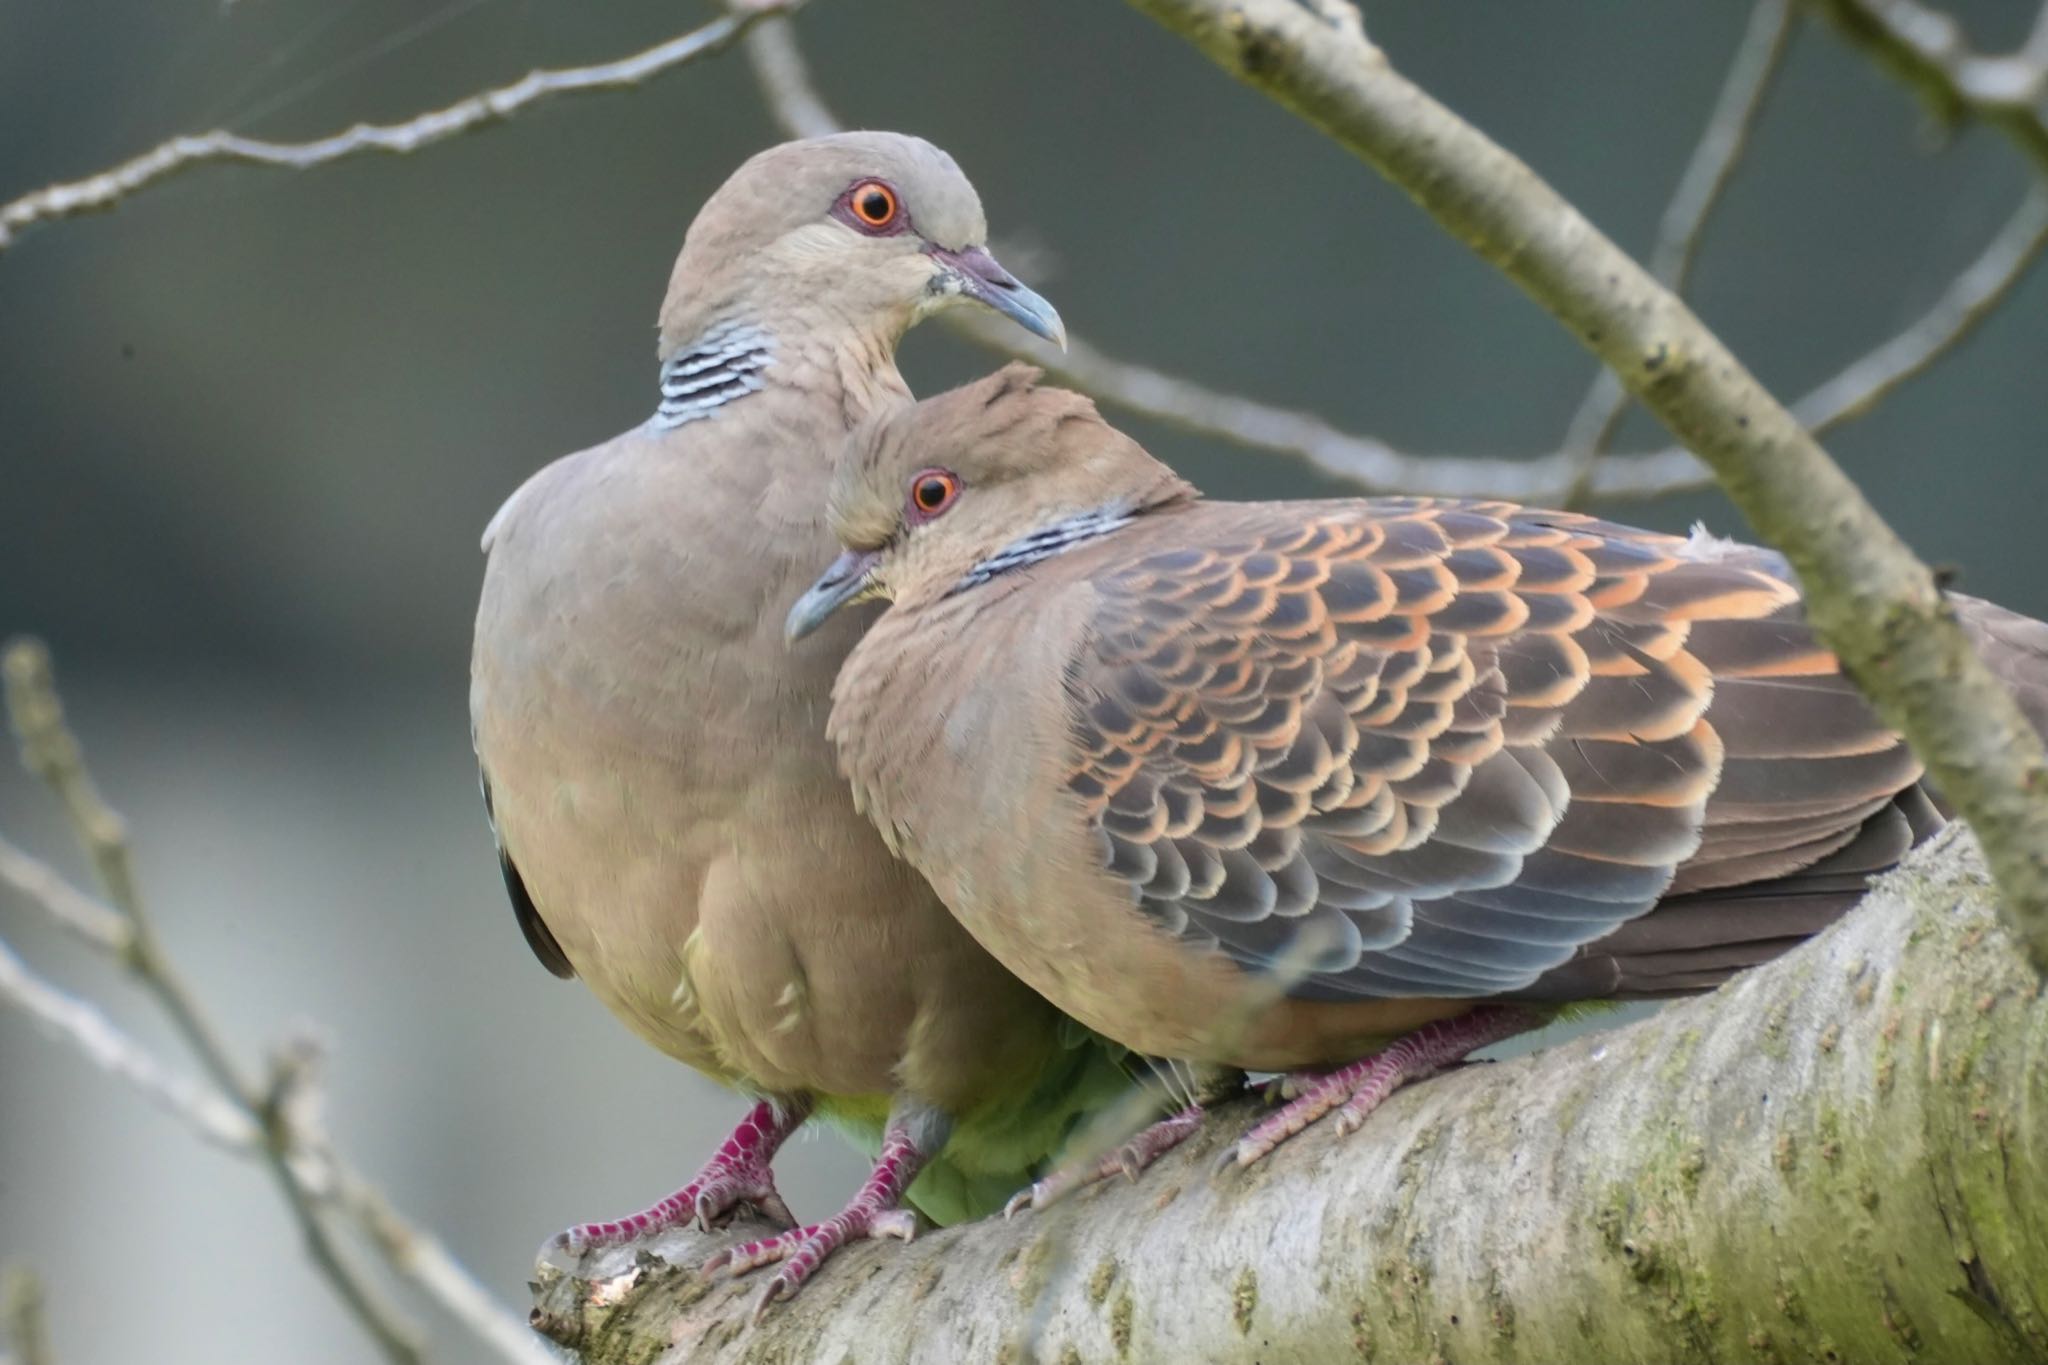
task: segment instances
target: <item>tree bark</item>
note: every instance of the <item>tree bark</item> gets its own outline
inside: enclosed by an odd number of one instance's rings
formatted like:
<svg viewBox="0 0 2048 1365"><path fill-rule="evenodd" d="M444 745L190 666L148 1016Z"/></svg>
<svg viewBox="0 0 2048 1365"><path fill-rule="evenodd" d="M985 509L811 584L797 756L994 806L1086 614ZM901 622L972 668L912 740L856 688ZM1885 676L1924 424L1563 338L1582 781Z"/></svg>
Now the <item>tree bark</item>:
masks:
<svg viewBox="0 0 2048 1365"><path fill-rule="evenodd" d="M749 1325L754 1282L700 1284L694 1266L729 1238L762 1230L672 1234L647 1248L597 1254L575 1272L540 1267L534 1323L594 1365L700 1362L1049 1362L1610 1361L1614 1360L2048 1362L2048 999L2002 925L1976 843L1960 829L1933 841L1821 938L1710 995L1512 1062L1473 1066L1400 1092L1352 1138L1312 1129L1248 1172L1211 1176L1211 1163L1254 1113L1250 1100L1217 1111L1198 1137L1133 1183L1111 1182L1048 1212L844 1250L798 1297Z"/></svg>

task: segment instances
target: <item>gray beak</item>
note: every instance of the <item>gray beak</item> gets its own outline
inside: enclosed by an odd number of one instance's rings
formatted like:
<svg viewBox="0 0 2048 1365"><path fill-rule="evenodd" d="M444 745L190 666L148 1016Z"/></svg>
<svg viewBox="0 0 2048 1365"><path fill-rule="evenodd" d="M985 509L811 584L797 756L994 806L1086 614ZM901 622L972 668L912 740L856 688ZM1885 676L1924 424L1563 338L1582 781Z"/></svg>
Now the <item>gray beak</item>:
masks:
<svg viewBox="0 0 2048 1365"><path fill-rule="evenodd" d="M960 292L1013 320L1028 331L1066 350L1066 332L1062 321L1051 303L1010 274L984 247L974 246L956 252L933 246L930 253L950 268Z"/></svg>
<svg viewBox="0 0 2048 1365"><path fill-rule="evenodd" d="M847 550L840 554L810 588L794 604L785 620L785 641L792 644L815 631L843 607L865 598L873 591L872 572L880 552Z"/></svg>

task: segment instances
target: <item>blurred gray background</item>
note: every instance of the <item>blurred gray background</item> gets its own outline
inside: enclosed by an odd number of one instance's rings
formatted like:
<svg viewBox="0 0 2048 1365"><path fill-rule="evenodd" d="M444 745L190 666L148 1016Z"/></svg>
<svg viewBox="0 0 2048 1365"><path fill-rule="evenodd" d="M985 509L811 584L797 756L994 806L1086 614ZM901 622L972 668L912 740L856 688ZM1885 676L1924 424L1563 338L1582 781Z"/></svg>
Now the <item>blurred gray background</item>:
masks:
<svg viewBox="0 0 2048 1365"><path fill-rule="evenodd" d="M684 226L707 192L774 133L737 52L626 94L572 99L412 157L356 160L311 173L202 168L105 215L36 230L0 257L0 631L46 635L104 787L132 818L146 887L170 942L231 1033L251 1046L307 1019L332 1041L333 1124L345 1148L520 1312L532 1250L557 1226L638 1206L684 1180L741 1106L636 1042L575 985L553 981L528 956L500 890L468 755L465 668L481 526L540 463L641 421L654 399L654 312ZM942 7L905 0L820 0L799 22L826 95L848 122L921 132L953 151L982 189L997 236L1078 332L1116 353L1327 417L1417 451L1538 454L1555 444L1592 370L1552 322L1359 165L1123 6L1090 0ZM552 0L72 0L0 0L0 200L125 159L172 133L218 126L287 139L410 114L545 66L615 57L710 17L698 5ZM0 1014L0 1252L46 1274L63 1362L364 1361L371 1352L307 1267L261 1174L212 1151L11 1014ZM1697 307L1766 381L1791 398L1912 319L1988 240L2025 188L2020 158L1981 130L1941 145L1904 93L1824 30L1804 30L1695 276ZM1366 6L1369 30L1403 68L1532 163L1626 246L1644 251L1746 19L1745 5L1575 0L1391 0ZM1978 593L2047 615L2048 279L2037 273L1967 347L1829 445L1914 546ZM1271 497L1341 491L1295 464L1137 428L1212 493ZM158 1043L165 1035L124 984L13 903L0 903L0 935ZM801 1213L836 1207L861 1164L828 1137L789 1150L782 1187ZM41 790L9 763L0 774L0 829L75 867ZM990 359L929 328L908 343L905 371L926 392L990 368ZM1980 47L2017 43L2036 6L1983 0L1958 6ZM1635 522L1740 529L1714 495L1620 509ZM482 1359L456 1329L434 1322L438 1359ZM1622 445L1659 442L1638 415Z"/></svg>

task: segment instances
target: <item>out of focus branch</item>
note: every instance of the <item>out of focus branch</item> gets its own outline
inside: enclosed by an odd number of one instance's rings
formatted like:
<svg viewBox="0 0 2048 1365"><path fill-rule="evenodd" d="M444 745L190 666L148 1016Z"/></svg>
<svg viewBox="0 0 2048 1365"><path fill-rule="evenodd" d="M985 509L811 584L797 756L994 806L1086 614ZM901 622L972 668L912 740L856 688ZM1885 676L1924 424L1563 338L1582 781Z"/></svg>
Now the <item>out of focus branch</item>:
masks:
<svg viewBox="0 0 2048 1365"><path fill-rule="evenodd" d="M9 1354L0 1358L12 1365L53 1365L44 1316L44 1299L41 1281L26 1266L10 1265L0 1271L0 1344L8 1348Z"/></svg>
<svg viewBox="0 0 2048 1365"><path fill-rule="evenodd" d="M208 1141L237 1153L251 1153L261 1141L258 1125L244 1112L209 1086L171 1072L91 1004L58 988L33 972L4 940L0 938L0 1000L15 1006L55 1037L74 1046L97 1067L137 1088L151 1102L179 1119Z"/></svg>
<svg viewBox="0 0 2048 1365"><path fill-rule="evenodd" d="M0 837L0 885L6 885L24 898L37 902L62 927L89 944L123 960L130 951L133 934L129 921L97 900L74 887L53 868Z"/></svg>
<svg viewBox="0 0 2048 1365"><path fill-rule="evenodd" d="M954 331L980 347L1037 364L1057 380L1115 408L1246 450L1297 459L1365 491L1539 500L1573 484L1582 456L1570 448L1534 458L1419 454L1402 451L1379 439L1339 429L1320 416L1221 391L1116 357L1072 333L1065 353L966 309L941 315ZM2048 241L2048 207L2032 198L1923 316L1793 405L1792 413L1816 435L1855 419L1967 337L2001 303ZM772 18L749 33L744 46L769 109L790 137L817 136L840 128L809 76L790 21ZM1690 451L1676 447L1661 451L1608 457L1596 467L1586 495L1605 502L1634 501L1711 486L1715 476Z"/></svg>
<svg viewBox="0 0 2048 1365"><path fill-rule="evenodd" d="M840 131L842 126L817 91L796 38L792 19L777 16L759 25L745 37L744 50L769 110L787 135L793 138L819 137Z"/></svg>
<svg viewBox="0 0 2048 1365"><path fill-rule="evenodd" d="M136 887L123 823L100 797L62 713L45 651L38 642L16 641L0 657L9 710L28 767L45 778L62 802L113 904L104 904L67 882L52 869L0 839L0 881L43 909L56 923L113 957L164 1009L210 1077L210 1084L183 1078L161 1063L90 1004L41 979L0 940L0 996L215 1144L258 1160L270 1170L297 1222L315 1264L390 1361L418 1361L417 1333L341 1250L324 1217L335 1209L359 1226L388 1264L511 1362L536 1365L549 1359L526 1326L500 1308L436 1238L400 1218L380 1192L338 1156L319 1121L318 1050L303 1040L284 1047L261 1079L246 1075L163 949Z"/></svg>
<svg viewBox="0 0 2048 1365"><path fill-rule="evenodd" d="M1705 128L1664 212L1649 262L1650 273L1675 293L1683 294L1705 228L1748 144L1749 136L1784 56L1792 26L1791 0L1757 0ZM1628 395L1613 371L1602 366L1568 425L1561 447L1577 454L1577 466L1561 501L1574 508L1590 494L1596 466L1606 452L1628 406Z"/></svg>
<svg viewBox="0 0 2048 1365"><path fill-rule="evenodd" d="M1808 0L1848 37L1917 90L1945 123L1971 117L1999 130L2025 152L2043 174L2048 174L2048 10L2044 10L2029 39L2011 55L1993 56L1974 53L1953 16L1914 0Z"/></svg>
<svg viewBox="0 0 2048 1365"><path fill-rule="evenodd" d="M202 164L222 161L305 169L368 152L405 154L490 124L506 121L535 104L564 94L635 87L671 69L722 52L764 17L796 10L805 0L746 0L730 5L724 17L616 61L580 67L534 70L512 84L481 92L397 124L361 124L324 138L297 144L259 140L220 130L176 137L127 162L79 180L50 185L0 206L0 252L8 248L21 230L43 222L110 209L143 188Z"/></svg>
<svg viewBox="0 0 2048 1365"><path fill-rule="evenodd" d="M1134 0L1135 5L1194 44L1227 71L1282 103L1406 191L1447 230L1513 280L1622 377L1630 391L1713 469L1721 486L1762 536L1784 552L1802 583L1812 621L1887 722L1905 734L1937 783L1978 833L2002 893L2000 906L2038 971L2048 976L2048 755L2012 698L1977 657L1931 574L1801 424L1688 309L1518 159L1403 77L1366 37L1358 11L1344 0Z"/></svg>
<svg viewBox="0 0 2048 1365"><path fill-rule="evenodd" d="M124 963L166 1012L216 1086L264 1132L263 1157L295 1219L312 1259L347 1307L395 1365L413 1365L420 1357L414 1332L342 1252L317 1213L311 1194L294 1178L282 1130L262 1123L267 1096L258 1084L245 1078L223 1039L162 948L136 888L124 823L102 800L83 762L80 748L65 723L46 651L37 641L15 641L0 658L10 718L18 734L24 765L46 781L63 805L115 911L127 921L130 932Z"/></svg>
<svg viewBox="0 0 2048 1365"><path fill-rule="evenodd" d="M1815 436L1862 416L1904 383L1921 373L1992 314L2048 246L2048 185L2034 188L1980 256L1953 280L1929 311L1903 331L1794 403L1793 412Z"/></svg>

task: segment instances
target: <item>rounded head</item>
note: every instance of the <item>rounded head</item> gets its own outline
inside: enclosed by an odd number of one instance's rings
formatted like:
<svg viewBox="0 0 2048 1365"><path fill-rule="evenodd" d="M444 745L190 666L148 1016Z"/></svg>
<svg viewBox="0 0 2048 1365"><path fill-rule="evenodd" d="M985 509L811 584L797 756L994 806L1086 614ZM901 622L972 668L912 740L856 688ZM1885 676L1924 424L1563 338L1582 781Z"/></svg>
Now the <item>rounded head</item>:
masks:
<svg viewBox="0 0 2048 1365"><path fill-rule="evenodd" d="M816 326L844 325L893 340L922 317L960 300L973 300L1003 313L1037 334L1064 344L1064 327L1049 303L1008 274L986 250L987 226L977 192L949 155L922 139L888 132L851 132L781 144L754 155L707 201L691 225L673 274L661 321L664 357L715 324L735 319L760 322L792 314Z"/></svg>
<svg viewBox="0 0 2048 1365"><path fill-rule="evenodd" d="M795 606L787 624L791 639L809 632L841 606L873 597L915 603L947 594L974 571L1027 537L1064 525L1087 526L1194 496L1194 490L1133 440L1108 424L1086 396L1042 384L1041 370L1014 362L991 376L918 403L878 413L857 428L835 469L828 500L829 526L846 551Z"/></svg>

